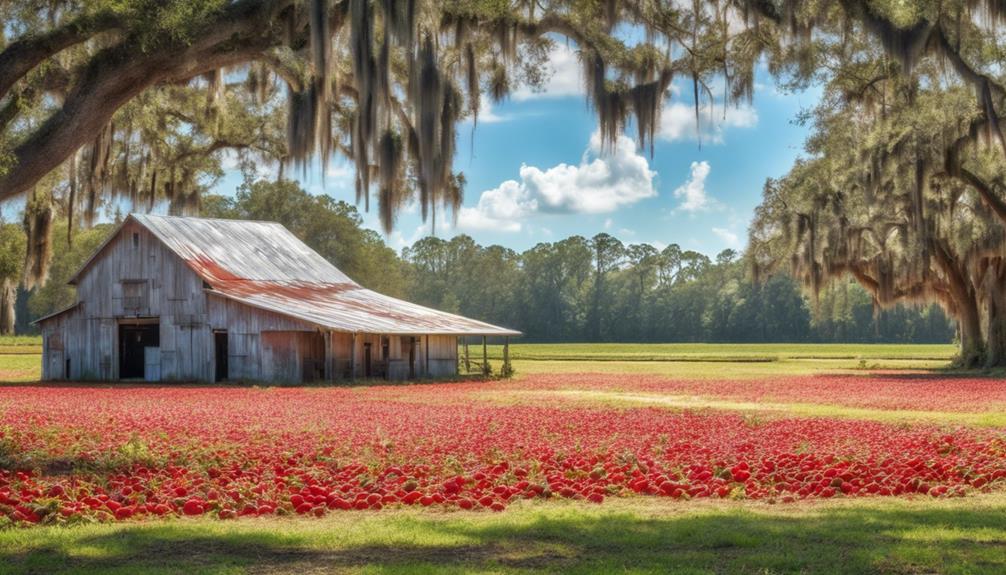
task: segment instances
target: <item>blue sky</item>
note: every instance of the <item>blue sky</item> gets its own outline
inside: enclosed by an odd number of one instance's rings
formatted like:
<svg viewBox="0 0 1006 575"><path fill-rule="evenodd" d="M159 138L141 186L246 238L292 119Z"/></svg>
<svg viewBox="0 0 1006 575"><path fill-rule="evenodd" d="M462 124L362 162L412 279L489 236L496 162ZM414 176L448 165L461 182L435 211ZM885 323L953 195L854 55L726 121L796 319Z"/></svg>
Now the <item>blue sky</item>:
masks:
<svg viewBox="0 0 1006 575"><path fill-rule="evenodd" d="M665 103L653 157L636 147L631 138L634 128L610 150L600 150L596 134L596 119L583 97L576 54L559 43L553 51L553 73L543 93L520 90L502 104L484 106L473 139L470 123L461 124L455 168L467 176L464 206L453 226L449 217L438 217L436 235L447 238L466 232L482 245L499 244L521 251L543 241L555 241L577 233L588 237L604 230L627 243L650 243L660 248L673 242L711 256L726 248L744 249L749 221L766 178L784 175L800 152L808 129L791 122L800 110L817 104L819 90L789 94L779 93L768 73L759 73L753 105L724 109L721 102L701 114L702 145L696 138L693 107L684 84L676 85ZM333 161L323 184L319 168L300 180L311 193L327 193L338 199L353 200L352 169L348 161ZM431 232L414 208L399 215L394 232L385 239L397 250ZM216 193L232 193L240 178L231 173L216 185ZM379 230L376 213L365 214L365 225Z"/></svg>

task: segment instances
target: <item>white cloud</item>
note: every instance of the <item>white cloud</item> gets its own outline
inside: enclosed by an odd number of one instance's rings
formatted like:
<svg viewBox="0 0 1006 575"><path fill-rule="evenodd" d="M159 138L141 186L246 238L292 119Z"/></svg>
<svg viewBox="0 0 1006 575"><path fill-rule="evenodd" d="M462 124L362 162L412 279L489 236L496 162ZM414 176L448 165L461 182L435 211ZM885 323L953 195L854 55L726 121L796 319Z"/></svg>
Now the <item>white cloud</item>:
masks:
<svg viewBox="0 0 1006 575"><path fill-rule="evenodd" d="M723 241L728 247L737 249L742 247L742 243L738 234L728 229L719 227L713 227L711 231Z"/></svg>
<svg viewBox="0 0 1006 575"><path fill-rule="evenodd" d="M705 189L705 181L711 170L711 165L707 161L691 162L690 174L687 180L673 192L674 197L683 199L676 209L692 213L708 210L716 204L715 200L709 197Z"/></svg>
<svg viewBox="0 0 1006 575"><path fill-rule="evenodd" d="M638 154L635 143L628 137L620 136L612 150L602 153L599 134L594 134L586 151L578 165L561 164L544 170L523 164L519 170L520 180L506 180L496 188L482 192L476 207L463 207L459 212L458 227L462 229L516 232L521 230L521 220L535 213L570 214L603 214L657 195L653 182L656 173L650 170L646 157Z"/></svg>
<svg viewBox="0 0 1006 575"><path fill-rule="evenodd" d="M614 223L612 219L613 218L606 218L603 225L605 230L610 230L612 227Z"/></svg>
<svg viewBox="0 0 1006 575"><path fill-rule="evenodd" d="M695 112L694 106L681 102L666 103L661 113L658 138L668 141L693 140L699 139L703 142L718 144L723 143L725 130L732 128L752 128L758 124L758 113L753 107L745 105L737 107L727 105L725 112L721 106L716 106L711 113L708 105L701 106L699 110L699 127L702 133L697 135Z"/></svg>
<svg viewBox="0 0 1006 575"><path fill-rule="evenodd" d="M477 120L478 124L492 124L507 121L510 117L497 114L494 110L491 99L486 95L483 94L479 102L479 111ZM472 120L470 115L464 119L465 124L470 124Z"/></svg>
<svg viewBox="0 0 1006 575"><path fill-rule="evenodd" d="M582 75L582 70L577 53L574 49L561 40L554 43L549 55L549 66L551 74L539 92L524 86L519 87L512 95L514 100L521 101L538 98L555 98L584 95Z"/></svg>

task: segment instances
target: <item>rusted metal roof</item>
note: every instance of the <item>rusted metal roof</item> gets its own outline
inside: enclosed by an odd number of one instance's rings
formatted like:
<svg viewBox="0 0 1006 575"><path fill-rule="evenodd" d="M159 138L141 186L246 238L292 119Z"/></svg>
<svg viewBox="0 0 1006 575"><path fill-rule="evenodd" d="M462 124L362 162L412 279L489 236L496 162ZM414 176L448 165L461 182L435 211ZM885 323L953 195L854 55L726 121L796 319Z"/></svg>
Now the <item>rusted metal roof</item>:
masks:
<svg viewBox="0 0 1006 575"><path fill-rule="evenodd" d="M294 317L335 331L391 334L480 335L520 335L520 332L425 307L384 295L362 287L297 238L282 225L272 222L174 217L134 214L129 217L146 228L190 266L210 287L211 293L255 307Z"/></svg>

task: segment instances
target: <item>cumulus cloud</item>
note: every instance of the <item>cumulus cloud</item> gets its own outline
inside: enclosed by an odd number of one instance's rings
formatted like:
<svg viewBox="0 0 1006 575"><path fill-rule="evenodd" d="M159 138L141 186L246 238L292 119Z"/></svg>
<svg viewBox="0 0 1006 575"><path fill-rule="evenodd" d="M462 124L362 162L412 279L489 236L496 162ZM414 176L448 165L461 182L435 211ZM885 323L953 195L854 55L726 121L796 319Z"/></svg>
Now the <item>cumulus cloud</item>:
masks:
<svg viewBox="0 0 1006 575"><path fill-rule="evenodd" d="M602 154L600 138L596 133L578 165L562 164L543 170L534 166L522 165L519 171L520 180L508 180L493 189L482 192L476 207L464 207L459 211L458 228L472 230L492 230L514 232L521 231L521 220L535 213L568 214L603 214L657 195L653 180L656 173L650 170L646 157L638 153L635 143L628 137L620 136L611 151Z"/></svg>
<svg viewBox="0 0 1006 575"><path fill-rule="evenodd" d="M673 192L673 196L682 200L676 209L691 213L708 210L715 205L715 200L709 197L705 189L705 181L711 170L711 165L707 161L691 162L690 174L687 180Z"/></svg>
<svg viewBox="0 0 1006 575"><path fill-rule="evenodd" d="M699 139L703 142L718 144L724 142L724 131L733 128L752 128L758 124L758 113L753 107L744 105L739 107L727 106L725 111L718 105L711 114L709 105L701 106L699 112L699 131L696 130L695 108L683 102L666 103L661 112L658 138L668 141L695 140Z"/></svg>

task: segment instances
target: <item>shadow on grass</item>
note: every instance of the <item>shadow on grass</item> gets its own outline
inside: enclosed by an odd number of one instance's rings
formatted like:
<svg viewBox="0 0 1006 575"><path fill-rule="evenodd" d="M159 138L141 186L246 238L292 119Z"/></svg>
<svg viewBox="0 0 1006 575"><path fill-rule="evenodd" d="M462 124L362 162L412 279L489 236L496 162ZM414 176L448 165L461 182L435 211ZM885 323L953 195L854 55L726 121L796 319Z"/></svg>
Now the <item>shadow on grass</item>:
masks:
<svg viewBox="0 0 1006 575"><path fill-rule="evenodd" d="M229 523L226 527L189 522L18 531L12 546L10 532L0 534L0 573L299 573L344 572L410 573L486 571L523 572L785 573L1006 573L1006 513L1003 507L972 509L958 506L937 509L887 509L870 506L839 508L795 514L730 510L644 518L627 512L584 511L569 506L556 510L521 512L516 517L463 514L430 518L418 515L361 516L360 522L340 518L308 525L299 522Z"/></svg>

